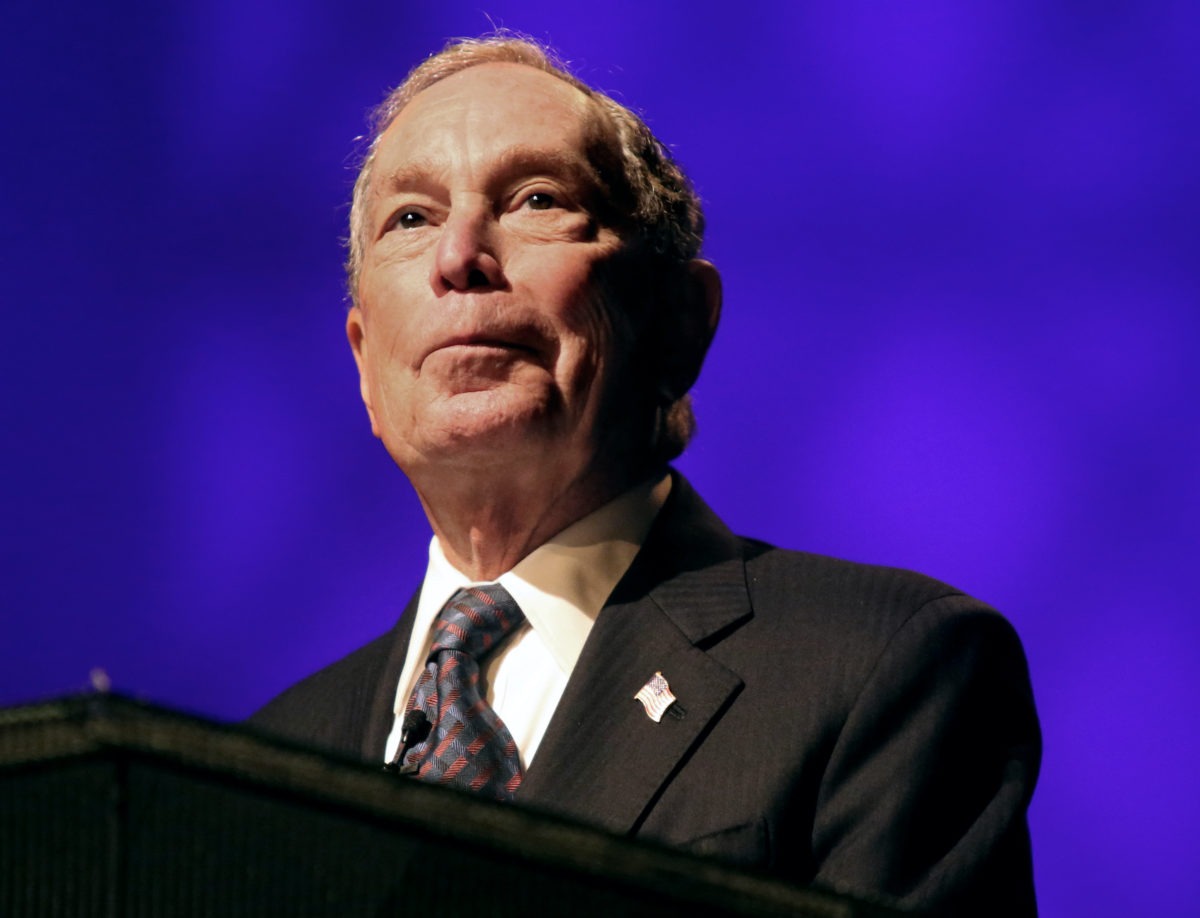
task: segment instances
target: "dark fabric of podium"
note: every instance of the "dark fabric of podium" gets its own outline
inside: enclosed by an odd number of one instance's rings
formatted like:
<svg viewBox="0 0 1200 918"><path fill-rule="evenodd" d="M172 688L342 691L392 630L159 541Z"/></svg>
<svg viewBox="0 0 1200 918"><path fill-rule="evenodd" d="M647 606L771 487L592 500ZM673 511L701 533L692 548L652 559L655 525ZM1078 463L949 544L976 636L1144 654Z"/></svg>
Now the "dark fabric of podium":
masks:
<svg viewBox="0 0 1200 918"><path fill-rule="evenodd" d="M112 763L71 763L51 769L27 769L0 773L0 916L64 916L109 915L117 897L112 878L117 864L115 845L119 826L112 806L118 768Z"/></svg>
<svg viewBox="0 0 1200 918"><path fill-rule="evenodd" d="M1040 761L1040 736L1023 652L1012 628L996 611L944 584L916 574L779 549L734 536L678 475L671 495L641 552L599 617L517 798L518 803L770 872L793 882L950 914L1022 916L1035 914L1026 812ZM379 761L391 726L393 698L411 631L415 597L392 631L285 692L258 712L251 722L295 739ZM632 696L658 670L680 701L661 723L652 723Z"/></svg>
<svg viewBox="0 0 1200 918"><path fill-rule="evenodd" d="M473 849L460 842L382 822L288 791L285 780L275 790L165 763L149 764L118 752L81 761L48 761L16 772L0 770L0 914L7 918L259 918L281 914L294 918L332 918L423 914L508 916L569 915L574 918L626 915L648 918L691 918L698 904L640 884L616 885L602 875L551 869L490 848ZM783 914L769 907L748 905L719 913L746 916ZM808 914L830 915L819 903Z"/></svg>

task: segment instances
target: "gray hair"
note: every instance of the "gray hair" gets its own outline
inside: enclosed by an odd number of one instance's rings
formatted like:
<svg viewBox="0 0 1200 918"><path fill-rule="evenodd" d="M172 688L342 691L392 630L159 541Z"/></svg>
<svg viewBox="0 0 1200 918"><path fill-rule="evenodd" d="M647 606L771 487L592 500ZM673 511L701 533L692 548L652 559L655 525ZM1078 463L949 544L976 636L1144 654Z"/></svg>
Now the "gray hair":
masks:
<svg viewBox="0 0 1200 918"><path fill-rule="evenodd" d="M457 39L415 67L372 113L368 147L359 169L352 195L346 271L351 301L360 306L358 289L367 243L366 200L382 135L417 94L444 79L469 68L488 63L516 63L542 70L581 91L596 107L614 149L593 152L613 161L598 164L606 186L610 217L638 266L641 278L655 278L658 289L687 284L687 264L699 254L705 228L701 203L691 184L668 151L636 113L575 77L550 49L525 36L502 32L476 39ZM687 393L670 393L652 385L645 397L655 405L652 459L668 462L681 453L694 432L695 420ZM656 325L669 321L670 316L659 316Z"/></svg>

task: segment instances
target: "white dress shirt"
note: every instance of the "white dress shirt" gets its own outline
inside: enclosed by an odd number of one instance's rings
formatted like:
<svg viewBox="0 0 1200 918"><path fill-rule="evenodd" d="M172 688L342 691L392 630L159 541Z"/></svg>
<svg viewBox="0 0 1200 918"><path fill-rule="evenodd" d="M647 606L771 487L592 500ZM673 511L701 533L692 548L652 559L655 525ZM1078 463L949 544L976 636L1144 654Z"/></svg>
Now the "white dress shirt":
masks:
<svg viewBox="0 0 1200 918"><path fill-rule="evenodd" d="M482 660L481 671L487 699L515 739L523 767L529 767L595 620L613 590L633 562L671 488L669 475L633 488L567 528L535 550L495 581L507 589L527 618L500 647ZM392 761L398 750L402 718L410 696L423 669L432 641L431 629L439 611L459 588L478 584L449 564L435 535L430 544L429 561L418 604L412 635L394 703L396 718L386 746L385 761Z"/></svg>

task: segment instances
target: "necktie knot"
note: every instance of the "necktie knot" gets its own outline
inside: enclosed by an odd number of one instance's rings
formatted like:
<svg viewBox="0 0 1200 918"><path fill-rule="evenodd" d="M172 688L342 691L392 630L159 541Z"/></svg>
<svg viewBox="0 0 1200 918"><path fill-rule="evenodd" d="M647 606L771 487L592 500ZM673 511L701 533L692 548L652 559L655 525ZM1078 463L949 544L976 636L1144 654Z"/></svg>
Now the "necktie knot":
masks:
<svg viewBox="0 0 1200 918"><path fill-rule="evenodd" d="M497 644L524 619L524 615L508 592L497 583L463 588L455 593L439 613L435 622L433 640L428 660L435 661L437 654L443 651L460 651L478 660Z"/></svg>

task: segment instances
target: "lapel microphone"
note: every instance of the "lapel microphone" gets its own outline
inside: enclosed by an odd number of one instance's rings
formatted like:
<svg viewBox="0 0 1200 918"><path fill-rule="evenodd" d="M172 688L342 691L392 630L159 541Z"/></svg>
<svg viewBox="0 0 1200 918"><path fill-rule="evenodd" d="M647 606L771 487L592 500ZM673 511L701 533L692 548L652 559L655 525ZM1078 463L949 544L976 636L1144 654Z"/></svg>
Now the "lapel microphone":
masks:
<svg viewBox="0 0 1200 918"><path fill-rule="evenodd" d="M383 770L390 773L397 773L401 775L412 775L416 773L419 766L415 764L403 764L404 758L411 749L425 740L428 736L432 726L425 712L419 709L407 711L401 724L400 746L396 755L391 762L384 765Z"/></svg>

